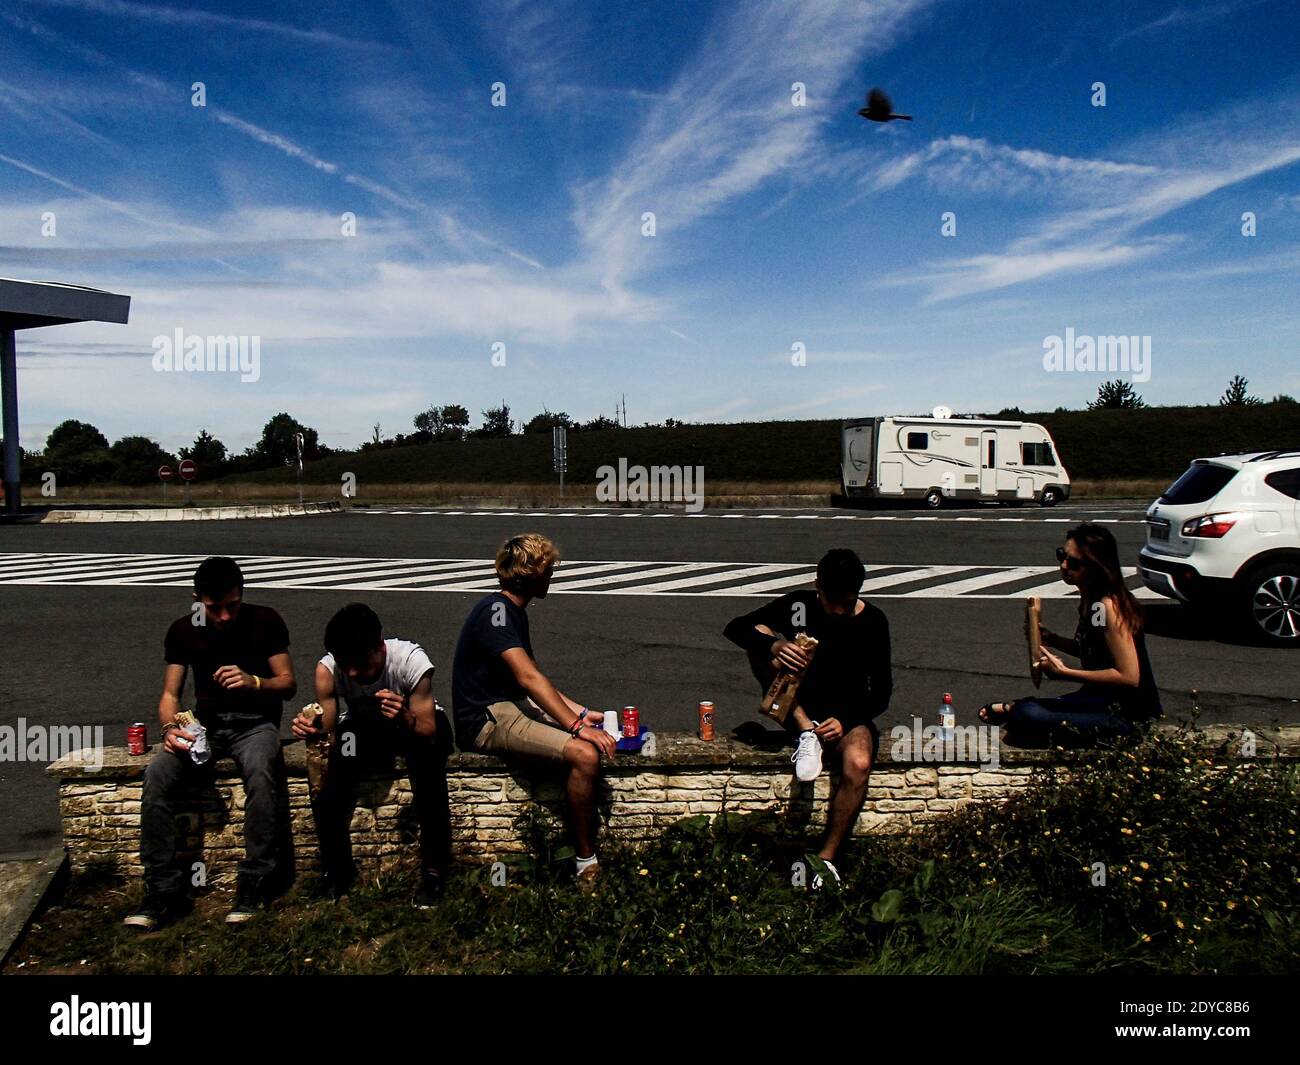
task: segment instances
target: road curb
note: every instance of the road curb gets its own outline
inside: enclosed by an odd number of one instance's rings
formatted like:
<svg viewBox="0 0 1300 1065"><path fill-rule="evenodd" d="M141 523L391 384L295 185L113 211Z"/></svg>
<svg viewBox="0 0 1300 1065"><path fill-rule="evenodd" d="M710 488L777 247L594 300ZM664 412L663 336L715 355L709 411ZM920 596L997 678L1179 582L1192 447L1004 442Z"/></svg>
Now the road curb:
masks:
<svg viewBox="0 0 1300 1065"><path fill-rule="evenodd" d="M30 865L18 882L0 903L0 969L8 960L10 954L25 932L59 874L68 864L68 857L62 841L45 852L0 855L0 865Z"/></svg>
<svg viewBox="0 0 1300 1065"><path fill-rule="evenodd" d="M212 507L115 509L111 510L51 510L42 519L42 523L144 522L151 521L171 521L257 519L306 516L341 512L342 508L340 502L315 502L302 504L270 504Z"/></svg>

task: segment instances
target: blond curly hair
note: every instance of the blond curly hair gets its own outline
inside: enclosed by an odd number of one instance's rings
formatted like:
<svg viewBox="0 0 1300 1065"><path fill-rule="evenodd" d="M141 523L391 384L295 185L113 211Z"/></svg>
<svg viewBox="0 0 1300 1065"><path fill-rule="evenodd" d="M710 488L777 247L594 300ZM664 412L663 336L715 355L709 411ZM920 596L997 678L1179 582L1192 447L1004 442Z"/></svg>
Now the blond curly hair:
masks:
<svg viewBox="0 0 1300 1065"><path fill-rule="evenodd" d="M507 539L499 549L495 561L495 571L503 589L519 592L525 590L526 586L540 579L547 569L559 561L560 555L557 547L549 538L536 533L527 533Z"/></svg>

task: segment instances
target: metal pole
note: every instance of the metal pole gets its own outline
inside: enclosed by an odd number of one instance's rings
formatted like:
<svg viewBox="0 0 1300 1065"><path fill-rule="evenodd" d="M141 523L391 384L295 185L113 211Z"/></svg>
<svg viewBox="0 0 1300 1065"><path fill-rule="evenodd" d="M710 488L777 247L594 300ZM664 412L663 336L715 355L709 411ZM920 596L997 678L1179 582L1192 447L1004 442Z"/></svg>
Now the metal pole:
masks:
<svg viewBox="0 0 1300 1065"><path fill-rule="evenodd" d="M2 393L4 450L3 457L3 477L6 501L6 514L15 515L19 513L21 500L19 431L17 389L15 332L12 328L0 327L0 374Z"/></svg>

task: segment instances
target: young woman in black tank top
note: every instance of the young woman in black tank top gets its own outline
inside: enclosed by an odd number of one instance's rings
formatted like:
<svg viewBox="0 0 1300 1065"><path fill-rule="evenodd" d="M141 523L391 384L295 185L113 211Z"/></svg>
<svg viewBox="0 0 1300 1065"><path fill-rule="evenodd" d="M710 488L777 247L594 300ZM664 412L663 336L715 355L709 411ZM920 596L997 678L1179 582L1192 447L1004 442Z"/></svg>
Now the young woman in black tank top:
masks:
<svg viewBox="0 0 1300 1065"><path fill-rule="evenodd" d="M1081 683L1079 690L1059 697L1030 697L1010 703L991 703L980 710L981 720L1006 725L1005 742L1022 747L1085 746L1132 734L1163 713L1145 644L1141 608L1125 584L1115 539L1108 529L1087 522L1067 533L1065 544L1056 551L1063 581L1080 591L1079 623L1072 639L1039 628L1043 651L1039 664L1045 677ZM1080 666L1070 668L1053 650L1080 658Z"/></svg>

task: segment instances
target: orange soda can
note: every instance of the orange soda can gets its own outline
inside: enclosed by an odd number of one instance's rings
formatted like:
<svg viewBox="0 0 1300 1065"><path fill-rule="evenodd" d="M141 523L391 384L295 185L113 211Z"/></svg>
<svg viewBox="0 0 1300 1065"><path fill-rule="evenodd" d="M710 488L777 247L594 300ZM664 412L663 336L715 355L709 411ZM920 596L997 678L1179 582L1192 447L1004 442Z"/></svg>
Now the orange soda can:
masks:
<svg viewBox="0 0 1300 1065"><path fill-rule="evenodd" d="M714 724L714 703L710 701L700 701L698 709L699 720L698 733L699 738L704 741L713 741L715 737Z"/></svg>

